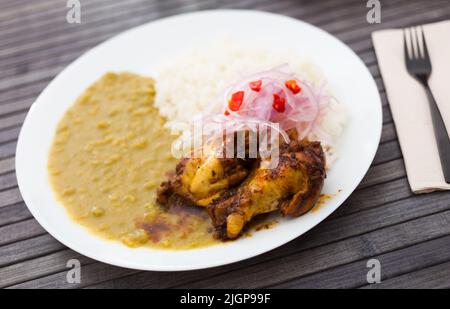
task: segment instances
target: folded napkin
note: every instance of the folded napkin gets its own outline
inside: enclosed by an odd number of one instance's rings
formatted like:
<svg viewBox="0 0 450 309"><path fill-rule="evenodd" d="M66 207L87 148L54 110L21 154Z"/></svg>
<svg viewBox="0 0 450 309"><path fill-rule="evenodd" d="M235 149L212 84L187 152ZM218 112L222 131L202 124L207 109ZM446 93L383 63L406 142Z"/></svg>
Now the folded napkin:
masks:
<svg viewBox="0 0 450 309"><path fill-rule="evenodd" d="M426 94L422 86L408 74L405 64L403 45L403 33L401 29L380 30L372 33L372 39L393 117L405 163L409 183L414 193L420 193L450 189L450 185L445 182L435 139L429 106ZM450 135L450 21L444 21L423 26L425 37L433 68L429 84Z"/></svg>

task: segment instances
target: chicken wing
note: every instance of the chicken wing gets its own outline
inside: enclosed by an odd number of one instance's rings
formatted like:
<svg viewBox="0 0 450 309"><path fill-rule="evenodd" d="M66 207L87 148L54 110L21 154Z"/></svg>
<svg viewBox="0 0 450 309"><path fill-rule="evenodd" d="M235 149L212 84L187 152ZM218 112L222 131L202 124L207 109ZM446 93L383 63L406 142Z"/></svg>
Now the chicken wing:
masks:
<svg viewBox="0 0 450 309"><path fill-rule="evenodd" d="M325 176L325 157L320 142L298 141L294 140L280 148L279 165L274 169L267 169L261 168L263 161L259 162L247 178L238 188L228 191L209 205L207 209L215 227L218 237L225 239L233 239L239 236L244 226L256 215L279 210L285 215L297 217L307 212L314 206L320 195Z"/></svg>
<svg viewBox="0 0 450 309"><path fill-rule="evenodd" d="M243 181L248 176L249 172L248 164L245 160L239 159L230 159L218 158L215 156L211 155L206 157L196 158L184 158L178 164L174 175L167 181L162 183L157 192L157 201L161 204L166 205L171 195L176 194L186 199L199 206L207 206L215 199L219 197L224 191L237 185Z"/></svg>

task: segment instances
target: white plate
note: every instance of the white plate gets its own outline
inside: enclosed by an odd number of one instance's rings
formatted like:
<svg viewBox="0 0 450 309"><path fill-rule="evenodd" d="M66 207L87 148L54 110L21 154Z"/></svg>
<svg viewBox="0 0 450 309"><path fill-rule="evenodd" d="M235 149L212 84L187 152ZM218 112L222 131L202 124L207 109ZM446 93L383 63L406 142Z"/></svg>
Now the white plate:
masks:
<svg viewBox="0 0 450 309"><path fill-rule="evenodd" d="M91 258L114 265L135 269L169 271L198 269L226 264L249 258L276 248L301 235L322 221L341 205L361 181L372 161L379 142L382 125L381 101L374 81L364 64L349 48L332 36L319 29L298 20L272 14L253 11L218 10L179 15L143 25L119 35L97 46L72 63L51 82L31 107L20 134L16 155L16 170L20 191L30 211L42 226L54 237L68 247ZM85 89L107 71L129 71L151 76L157 63L166 56L190 45L193 40L207 40L224 31L234 33L239 39L256 40L280 46L286 41L303 56L308 56L321 67L339 101L348 106L349 122L340 143L339 158L329 173L325 183L324 192L331 193L343 190L317 210L295 219L287 219L273 228L236 241L205 248L182 251L159 250L146 248L130 249L118 242L108 241L92 235L85 229L71 220L66 213L65 208L55 198L48 181L47 168L47 157L57 123L66 110Z"/></svg>

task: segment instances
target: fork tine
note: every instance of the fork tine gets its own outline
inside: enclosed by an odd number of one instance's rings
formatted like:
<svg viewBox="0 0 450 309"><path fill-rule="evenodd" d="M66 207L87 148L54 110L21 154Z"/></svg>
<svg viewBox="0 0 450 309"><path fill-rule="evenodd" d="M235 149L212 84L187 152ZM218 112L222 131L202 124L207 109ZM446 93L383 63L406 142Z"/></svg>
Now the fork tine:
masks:
<svg viewBox="0 0 450 309"><path fill-rule="evenodd" d="M410 55L407 42L407 29L405 29L403 30L404 44L404 52L405 60L408 62L410 60L410 56L408 55Z"/></svg>
<svg viewBox="0 0 450 309"><path fill-rule="evenodd" d="M411 28L406 28L405 31L405 38L406 42L405 43L407 46L408 53L408 57L409 61L413 61L416 57L415 51L415 47L414 36L412 32L414 30Z"/></svg>
<svg viewBox="0 0 450 309"><path fill-rule="evenodd" d="M423 43L419 38L419 33L418 33L420 28L416 27L415 28L415 38L417 46L417 57L418 59L423 58Z"/></svg>
<svg viewBox="0 0 450 309"><path fill-rule="evenodd" d="M424 34L424 32L423 27L421 27L423 47L423 55L425 59L429 59L429 57L426 41Z"/></svg>
<svg viewBox="0 0 450 309"><path fill-rule="evenodd" d="M412 47L413 58L415 59L419 59L419 43L417 40L417 32L415 28L413 27L411 27L410 32L410 39Z"/></svg>

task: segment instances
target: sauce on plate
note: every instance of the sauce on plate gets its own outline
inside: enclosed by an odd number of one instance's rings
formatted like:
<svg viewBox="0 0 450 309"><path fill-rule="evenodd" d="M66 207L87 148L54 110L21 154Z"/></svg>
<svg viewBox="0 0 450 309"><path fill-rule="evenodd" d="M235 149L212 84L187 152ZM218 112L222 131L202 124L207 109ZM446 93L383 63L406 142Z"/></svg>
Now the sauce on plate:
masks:
<svg viewBox="0 0 450 309"><path fill-rule="evenodd" d="M219 242L213 238L211 221L204 210L186 206L174 207L166 209L157 205L155 201L156 188L165 177L166 172L174 169L176 161L171 155L171 145L176 137L163 127L165 119L161 117L153 104L155 93L154 83L152 79L128 73L107 73L85 91L67 111L58 125L49 155L48 168L50 181L58 199L66 208L71 218L95 234L108 239L121 241L129 247L147 246L156 248L187 249L210 245Z"/></svg>

